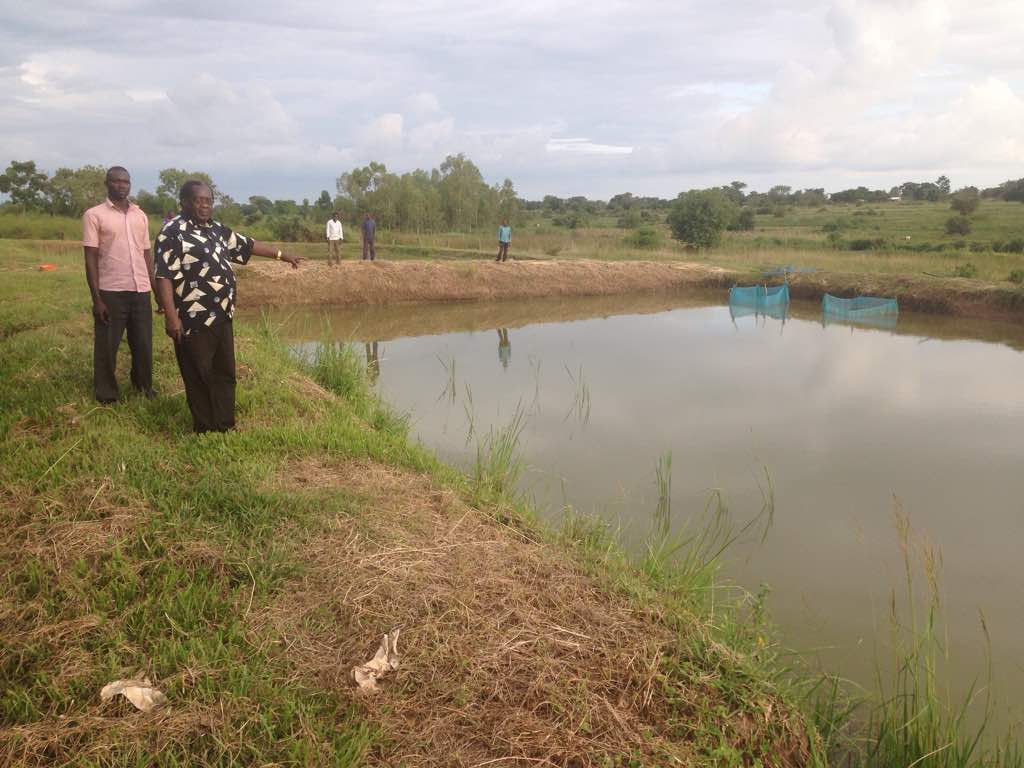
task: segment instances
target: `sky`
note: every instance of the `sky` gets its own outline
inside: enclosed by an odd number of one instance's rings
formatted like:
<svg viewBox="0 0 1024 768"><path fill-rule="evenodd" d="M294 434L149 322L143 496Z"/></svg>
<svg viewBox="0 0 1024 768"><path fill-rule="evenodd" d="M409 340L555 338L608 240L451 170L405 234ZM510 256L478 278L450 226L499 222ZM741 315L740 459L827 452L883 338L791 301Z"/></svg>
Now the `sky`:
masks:
<svg viewBox="0 0 1024 768"><path fill-rule="evenodd" d="M582 195L604 199L621 192L672 197L684 190L741 180L762 191L775 184L836 190L862 184L875 189L948 175L954 186L987 186L1024 175L1024 3L1020 0L520 0L379 0L375 3L239 0L193 4L120 0L0 0L0 164L31 159L50 173L62 166L125 164L137 188L154 189L160 167L208 171L220 189L241 200L251 195L314 199L343 172L376 159L395 172L437 167L448 154L466 153L491 184L510 177L523 198Z"/></svg>

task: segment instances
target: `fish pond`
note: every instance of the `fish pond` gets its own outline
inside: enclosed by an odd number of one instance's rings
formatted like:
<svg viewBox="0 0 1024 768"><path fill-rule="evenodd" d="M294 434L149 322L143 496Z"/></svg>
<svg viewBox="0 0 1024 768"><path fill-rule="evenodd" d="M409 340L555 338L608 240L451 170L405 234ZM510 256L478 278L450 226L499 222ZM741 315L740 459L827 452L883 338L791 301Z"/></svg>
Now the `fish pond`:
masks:
<svg viewBox="0 0 1024 768"><path fill-rule="evenodd" d="M517 449L525 465L518 483L542 516L558 526L567 508L605 520L628 549L639 550L651 534L660 500L669 492L673 530L697 526L719 498L737 527L758 520L725 554L724 574L753 593L767 591L769 612L785 645L810 662L870 687L878 658L884 657L895 593L898 606L907 589L900 529L908 520L915 551L932 551L914 582L920 595L937 589L943 616L942 645L956 689L985 683L990 660L1001 704L1019 715L1024 693L1024 327L902 312L873 327L824 322L819 304L792 302L783 317L731 310L721 292L713 294L267 311L289 341L309 355L325 337L354 344L386 402L410 415L412 434L444 460L470 470L477 459L477 445L490 432L520 421ZM664 484L669 455L671 486Z"/></svg>

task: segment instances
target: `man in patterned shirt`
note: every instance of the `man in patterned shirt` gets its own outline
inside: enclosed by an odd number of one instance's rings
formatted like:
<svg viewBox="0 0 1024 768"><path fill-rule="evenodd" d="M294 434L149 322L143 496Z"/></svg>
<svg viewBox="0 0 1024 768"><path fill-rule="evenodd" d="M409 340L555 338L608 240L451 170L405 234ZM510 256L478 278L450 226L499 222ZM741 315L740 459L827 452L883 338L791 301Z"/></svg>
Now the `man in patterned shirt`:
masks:
<svg viewBox="0 0 1024 768"><path fill-rule="evenodd" d="M190 180L180 190L181 213L165 223L157 237L155 252L157 298L165 313L165 332L174 342L176 355L196 433L227 431L235 426L235 366L232 321L235 305L236 282L231 262L246 264L252 255L279 259L296 268L302 258L288 255L243 235L212 219L213 197L210 187L203 182Z"/></svg>

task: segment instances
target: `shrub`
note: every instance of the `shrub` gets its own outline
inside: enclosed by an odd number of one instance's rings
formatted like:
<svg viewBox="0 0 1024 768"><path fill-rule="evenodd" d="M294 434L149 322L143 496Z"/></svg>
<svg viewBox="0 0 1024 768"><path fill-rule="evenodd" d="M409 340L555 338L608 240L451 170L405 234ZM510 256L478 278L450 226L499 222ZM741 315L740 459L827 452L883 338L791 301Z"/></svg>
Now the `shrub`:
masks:
<svg viewBox="0 0 1024 768"><path fill-rule="evenodd" d="M623 241L629 246L641 249L655 249L661 246L663 240L661 231L653 227L645 226L636 229L625 236Z"/></svg>
<svg viewBox="0 0 1024 768"><path fill-rule="evenodd" d="M720 189L693 190L679 195L673 203L667 222L675 238L680 241L699 248L710 248L719 243L724 230L736 217L737 206Z"/></svg>
<svg viewBox="0 0 1024 768"><path fill-rule="evenodd" d="M1008 277L1009 282L1017 284L1024 284L1024 270L1020 269L1015 270L1011 271Z"/></svg>
<svg viewBox="0 0 1024 768"><path fill-rule="evenodd" d="M953 271L954 277L973 278L977 276L978 270L974 264L969 262L964 264L960 264L955 267Z"/></svg>
<svg viewBox="0 0 1024 768"><path fill-rule="evenodd" d="M970 233L972 226L971 220L967 216L960 215L951 217L946 221L945 228L946 233L950 235L966 235Z"/></svg>
<svg viewBox="0 0 1024 768"><path fill-rule="evenodd" d="M640 226L642 222L641 216L639 212L635 210L629 210L618 219L617 224L618 228L630 229L634 229Z"/></svg>
<svg viewBox="0 0 1024 768"><path fill-rule="evenodd" d="M732 231L753 231L755 228L755 216L754 211L749 208L742 208L734 221L729 225L728 229Z"/></svg>
<svg viewBox="0 0 1024 768"><path fill-rule="evenodd" d="M882 238L874 238L872 239L855 239L850 241L848 245L849 250L855 251L878 250L883 250L886 246L886 241Z"/></svg>

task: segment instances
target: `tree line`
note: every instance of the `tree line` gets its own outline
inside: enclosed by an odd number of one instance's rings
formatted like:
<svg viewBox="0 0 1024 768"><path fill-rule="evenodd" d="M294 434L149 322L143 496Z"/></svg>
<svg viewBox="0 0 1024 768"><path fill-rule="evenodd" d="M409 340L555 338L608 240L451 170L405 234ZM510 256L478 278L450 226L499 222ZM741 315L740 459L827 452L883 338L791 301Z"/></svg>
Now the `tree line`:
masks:
<svg viewBox="0 0 1024 768"><path fill-rule="evenodd" d="M314 202L253 196L241 203L220 190L207 172L169 168L159 171L156 191L141 189L132 196L147 215L166 215L178 210L178 190L187 179L198 179L208 184L214 194L217 217L231 226L265 224L276 238L284 240L322 239L323 222L337 210L347 221L361 218L364 213L373 213L380 227L417 232L466 231L493 226L502 219L515 220L521 206L512 181L506 178L501 184L487 185L478 167L462 154L448 156L439 167L428 171L418 169L401 175L388 171L383 163L373 162L343 173L336 179L336 194L323 190ZM0 177L0 192L9 195L4 208L18 212L38 212L78 217L105 197L105 169L91 164L78 169L60 168L50 177L31 161L13 161Z"/></svg>
<svg viewBox="0 0 1024 768"><path fill-rule="evenodd" d="M260 226L276 240L322 240L324 221L337 210L345 221L358 220L365 213L373 213L382 228L416 232L475 231L505 219L515 223L522 212L546 215L556 224L574 228L585 225L591 216L616 215L619 226L633 229L665 218L677 239L706 247L714 244L717 237L709 233L726 229L753 229L755 213L781 215L788 206L822 206L831 203L881 202L889 199L936 201L948 200L962 218L971 215L981 198L1024 202L1024 178L982 190L969 186L952 193L949 177L941 176L933 182L906 182L886 190L857 187L827 194L823 188L796 189L779 184L764 192L749 190L746 183L738 180L719 187L682 193L674 199L619 193L606 201L577 196L563 198L548 194L539 200L520 200L510 179L488 186L477 166L462 154L447 156L438 168L396 174L377 161L339 174L334 195L324 189L315 200L273 199L255 194L242 203L219 190L210 175L202 171L171 168L160 170L155 191L139 190L134 198L147 214L160 216L177 210L178 189L190 177L206 182L214 192L218 218L232 226ZM2 209L76 217L104 198L104 167L58 168L52 176L37 168L35 161L13 161L0 176L0 191L9 197ZM685 220L703 221L698 230L686 229Z"/></svg>

